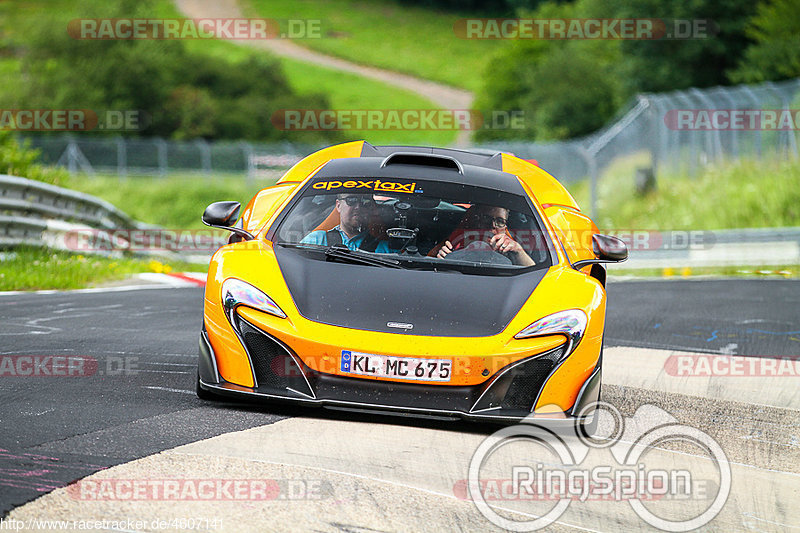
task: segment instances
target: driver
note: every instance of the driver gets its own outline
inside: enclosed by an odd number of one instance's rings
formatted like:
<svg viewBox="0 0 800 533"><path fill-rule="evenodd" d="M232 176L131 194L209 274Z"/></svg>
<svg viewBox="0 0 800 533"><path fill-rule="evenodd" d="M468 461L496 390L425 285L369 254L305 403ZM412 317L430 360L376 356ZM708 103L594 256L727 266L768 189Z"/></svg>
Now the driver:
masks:
<svg viewBox="0 0 800 533"><path fill-rule="evenodd" d="M447 240L433 248L428 255L442 259L454 251L464 249L469 243L466 239L475 232L479 236L485 236L492 250L505 256L515 265L526 266L534 266L535 262L517 241L513 239L507 230L509 210L505 208L485 205L473 205L467 210L458 226Z"/></svg>
<svg viewBox="0 0 800 533"><path fill-rule="evenodd" d="M340 223L330 230L317 230L310 233L299 242L306 244L314 244L327 246L337 244L343 244L350 249L381 253L393 253L389 246L388 240L380 240L369 233L367 226L376 204L371 194L337 194L335 208L339 212Z"/></svg>

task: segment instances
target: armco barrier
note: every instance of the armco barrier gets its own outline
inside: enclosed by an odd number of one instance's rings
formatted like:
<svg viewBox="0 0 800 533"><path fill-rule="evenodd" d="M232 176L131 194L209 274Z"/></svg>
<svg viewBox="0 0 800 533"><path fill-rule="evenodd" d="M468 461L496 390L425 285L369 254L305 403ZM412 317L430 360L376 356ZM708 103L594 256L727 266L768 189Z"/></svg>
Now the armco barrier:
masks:
<svg viewBox="0 0 800 533"><path fill-rule="evenodd" d="M6 175L0 175L0 248L11 248L19 246L46 246L57 249L70 249L66 237L69 233L89 228L97 230L153 230L159 227L136 221L110 203L89 195L37 181ZM136 250L136 254L164 256L168 258L200 263L208 261L210 254L191 255L169 251L158 251ZM120 255L119 247L97 246L93 253ZM99 232L97 238L103 239L103 233ZM87 254L94 250L81 250Z"/></svg>
<svg viewBox="0 0 800 533"><path fill-rule="evenodd" d="M88 228L103 230L159 229L154 226L135 221L111 204L86 194L27 179L0 174L0 249L24 245L69 249L65 237L70 232ZM783 265L800 263L800 227L720 230L702 232L705 236L704 245L695 247L690 246L645 250L637 250L634 242L629 242L630 259L618 266L611 266L611 272L616 268L626 269L647 268L758 265ZM191 255L173 252L148 252L143 250L135 252L147 255L160 255L193 262L207 262L211 252ZM98 246L99 250L120 248Z"/></svg>

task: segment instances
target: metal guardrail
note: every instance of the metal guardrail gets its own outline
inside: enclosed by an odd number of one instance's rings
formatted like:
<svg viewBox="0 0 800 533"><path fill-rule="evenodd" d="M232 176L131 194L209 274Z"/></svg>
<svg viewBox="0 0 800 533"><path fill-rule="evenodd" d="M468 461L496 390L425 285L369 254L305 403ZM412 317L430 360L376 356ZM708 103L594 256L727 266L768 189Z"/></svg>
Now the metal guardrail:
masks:
<svg viewBox="0 0 800 533"><path fill-rule="evenodd" d="M32 180L0 174L0 248L8 248L24 245L70 249L65 236L88 227L101 231L94 237L110 241L111 237L105 236L102 231L127 230L161 230L157 227L136 221L110 203L86 194ZM636 238L625 238L630 250L630 259L618 268L651 268L697 266L800 264L800 227L788 227L663 233L664 239L674 238L675 234L685 234L684 242L670 242L651 248L639 249ZM207 256L163 251L137 250L144 255L165 255L190 261L207 262ZM119 249L119 243L106 247L98 246L99 252ZM694 242L693 234L697 234L699 242ZM660 238L659 232L652 233Z"/></svg>
<svg viewBox="0 0 800 533"><path fill-rule="evenodd" d="M111 237L105 233L117 230L158 230L159 227L136 221L110 203L90 195L44 183L14 176L0 175L0 248L11 248L20 246L47 247L70 250L68 236L75 231L98 230L92 237L100 244L93 249L86 249L81 252L109 255L120 253L118 242L112 243ZM180 257L174 252L165 250L158 252L137 249L138 254ZM181 259L191 261L198 258L181 255Z"/></svg>
<svg viewBox="0 0 800 533"><path fill-rule="evenodd" d="M0 175L0 212L30 219L56 219L83 223L96 229L112 229L127 228L145 229L153 227L134 220L110 203L86 194L37 181L8 175Z"/></svg>
<svg viewBox="0 0 800 533"><path fill-rule="evenodd" d="M44 244L43 234L47 229L47 223L41 220L34 219L30 218L0 215L0 247L5 247L9 248L23 245L40 246Z"/></svg>
<svg viewBox="0 0 800 533"><path fill-rule="evenodd" d="M667 237L670 233L683 237L673 242L665 242L653 249L639 249L635 238L623 238L629 246L629 260L618 265L609 265L609 271L631 269L702 267L800 265L800 227L786 227L784 228L758 228L680 232L666 232ZM653 232L657 237L660 232Z"/></svg>

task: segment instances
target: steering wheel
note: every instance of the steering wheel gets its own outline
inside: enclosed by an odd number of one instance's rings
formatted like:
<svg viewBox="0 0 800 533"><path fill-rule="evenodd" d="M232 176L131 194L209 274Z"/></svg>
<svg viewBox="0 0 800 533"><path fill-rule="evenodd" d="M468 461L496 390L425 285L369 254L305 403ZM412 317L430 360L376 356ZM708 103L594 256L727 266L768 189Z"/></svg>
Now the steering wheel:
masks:
<svg viewBox="0 0 800 533"><path fill-rule="evenodd" d="M487 242L481 241L476 241L459 250L454 251L447 255L445 259L460 261L501 265L512 265L513 263L509 258L500 252L494 250Z"/></svg>

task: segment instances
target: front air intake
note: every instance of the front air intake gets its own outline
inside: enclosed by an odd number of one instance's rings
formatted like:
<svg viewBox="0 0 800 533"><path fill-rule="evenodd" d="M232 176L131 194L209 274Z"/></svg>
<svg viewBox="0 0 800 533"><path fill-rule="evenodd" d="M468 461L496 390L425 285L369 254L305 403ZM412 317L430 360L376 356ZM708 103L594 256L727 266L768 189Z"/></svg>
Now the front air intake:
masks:
<svg viewBox="0 0 800 533"><path fill-rule="evenodd" d="M251 360L257 389L261 392L286 395L287 391L314 398L314 395L306 378L296 359L292 355L279 341L251 324L237 315L237 326Z"/></svg>
<svg viewBox="0 0 800 533"><path fill-rule="evenodd" d="M547 379L563 356L567 345L562 345L557 348L514 364L508 367L506 371L502 371L488 386L471 410L472 412L498 409L531 412L539 393Z"/></svg>
<svg viewBox="0 0 800 533"><path fill-rule="evenodd" d="M437 154L414 153L399 152L390 155L383 160L381 167L386 167L392 165L412 165L430 167L453 170L463 174L463 169L460 163L455 159L451 157Z"/></svg>

